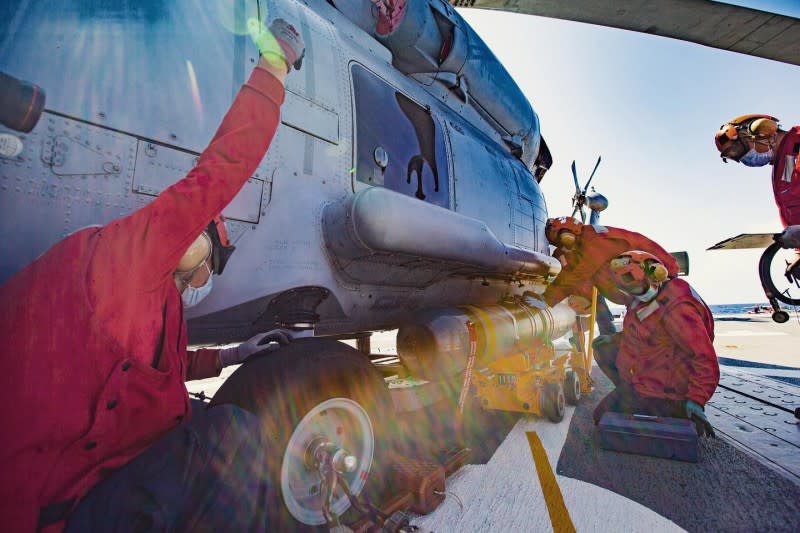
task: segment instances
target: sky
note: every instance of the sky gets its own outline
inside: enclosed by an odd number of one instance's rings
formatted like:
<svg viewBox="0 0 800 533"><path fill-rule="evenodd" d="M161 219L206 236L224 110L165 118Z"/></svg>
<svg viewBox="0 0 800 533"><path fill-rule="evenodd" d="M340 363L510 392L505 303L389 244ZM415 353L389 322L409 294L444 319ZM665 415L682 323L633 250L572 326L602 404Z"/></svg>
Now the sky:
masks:
<svg viewBox="0 0 800 533"><path fill-rule="evenodd" d="M750 168L731 162L724 165L714 144L714 135L722 123L742 114L763 113L778 117L784 130L800 123L800 67L663 37L569 21L486 10L464 9L458 10L502 62L531 102L555 162L541 183L550 216L570 215L574 188L570 166L575 159L580 183L585 183L599 155L603 158L592 183L609 201L609 208L601 214L600 223L643 233L670 251L688 251L691 273L685 278L709 304L767 302L758 280L757 265L761 250L705 251L715 243L742 233L779 233L782 229L771 188L771 167ZM783 13L800 17L800 4L777 1L761 3Z"/></svg>

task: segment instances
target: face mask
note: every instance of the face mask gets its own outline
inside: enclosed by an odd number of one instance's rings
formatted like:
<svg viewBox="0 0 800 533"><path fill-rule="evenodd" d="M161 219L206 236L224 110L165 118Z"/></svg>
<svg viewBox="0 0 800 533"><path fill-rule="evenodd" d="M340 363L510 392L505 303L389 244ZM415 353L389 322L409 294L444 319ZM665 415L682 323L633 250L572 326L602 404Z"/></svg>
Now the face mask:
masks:
<svg viewBox="0 0 800 533"><path fill-rule="evenodd" d="M640 295L635 295L633 298L643 303L648 303L654 299L658 292L658 287L649 286L651 287L644 293Z"/></svg>
<svg viewBox="0 0 800 533"><path fill-rule="evenodd" d="M198 288L187 285L181 294L181 298L185 308L190 308L196 305L211 292L213 275L209 275L208 279L204 285Z"/></svg>
<svg viewBox="0 0 800 533"><path fill-rule="evenodd" d="M759 153L752 147L740 160L741 163L749 167L760 167L772 163L774 157L774 153L772 149L764 153Z"/></svg>

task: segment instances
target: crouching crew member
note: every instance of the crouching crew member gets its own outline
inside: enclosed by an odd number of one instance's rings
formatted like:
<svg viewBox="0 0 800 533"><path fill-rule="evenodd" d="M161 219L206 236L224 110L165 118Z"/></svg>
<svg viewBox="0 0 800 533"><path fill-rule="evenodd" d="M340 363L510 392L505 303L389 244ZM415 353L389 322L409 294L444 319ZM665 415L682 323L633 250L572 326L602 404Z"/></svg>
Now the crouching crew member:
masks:
<svg viewBox="0 0 800 533"><path fill-rule="evenodd" d="M677 276L679 267L674 257L653 241L641 234L623 229L598 225L582 224L572 217L562 217L547 220L546 235L549 242L557 248L553 255L560 260L562 267L561 272L543 294L543 299L551 307L571 295L590 302L593 286L598 288L600 297L597 306L597 321L601 334L610 335L616 332L613 322L613 318L603 298L607 299L617 304L627 306L630 302L630 297L618 288L611 276L608 266L610 261L625 251L634 249L647 251L657 257L668 270L670 276Z"/></svg>
<svg viewBox="0 0 800 533"><path fill-rule="evenodd" d="M714 432L704 413L704 406L716 389L720 376L718 360L713 344L714 324L712 315L706 304L688 283L678 278L670 278L668 269L656 256L642 251L627 251L610 262L611 277L619 288L631 297L622 331L611 336L602 335L594 341L595 358L600 368L616 386L598 405L594 413L594 423L598 423L604 412L609 411L691 419L695 422L699 436L714 436Z"/></svg>
<svg viewBox="0 0 800 533"><path fill-rule="evenodd" d="M223 365L237 363L265 347L258 344L272 337L261 335L235 348L188 351L184 308L199 302L211 290L212 275L221 273L232 250L219 214L258 167L277 128L288 68L304 54L304 43L295 29L283 20L276 20L260 36L265 45L258 63L193 170L146 206L105 226L82 229L63 239L0 287L0 342L5 354L0 358L2 422L6 437L0 440L0 522L4 531L154 531L259 531L267 528L262 505L268 488L262 471L268 447L255 416L233 406L214 407L191 421L191 406L184 380L218 376Z"/></svg>

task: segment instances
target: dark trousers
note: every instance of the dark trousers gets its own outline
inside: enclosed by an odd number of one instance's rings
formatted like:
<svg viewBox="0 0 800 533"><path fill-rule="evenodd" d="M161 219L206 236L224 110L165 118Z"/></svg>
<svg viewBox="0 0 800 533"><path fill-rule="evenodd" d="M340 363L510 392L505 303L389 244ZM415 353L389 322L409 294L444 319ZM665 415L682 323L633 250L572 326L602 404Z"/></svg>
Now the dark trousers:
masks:
<svg viewBox="0 0 800 533"><path fill-rule="evenodd" d="M613 314L611 312L607 304L605 299L602 295L598 294L596 309L596 320L600 334L603 335L613 335L617 331L614 322Z"/></svg>
<svg viewBox="0 0 800 533"><path fill-rule="evenodd" d="M614 342L596 343L593 347L594 358L602 372L614 383L615 388L600 401L593 414L594 423L598 424L601 417L606 411L676 418L686 418L684 402L677 400L640 396L629 384L621 378L615 361L619 350L618 335Z"/></svg>
<svg viewBox="0 0 800 533"><path fill-rule="evenodd" d="M267 484L265 472L265 442L257 416L231 405L221 405L208 410L195 408L192 420L173 429L125 466L115 471L92 489L68 520L66 532L211 531L268 531L265 512L268 491L274 489Z"/></svg>

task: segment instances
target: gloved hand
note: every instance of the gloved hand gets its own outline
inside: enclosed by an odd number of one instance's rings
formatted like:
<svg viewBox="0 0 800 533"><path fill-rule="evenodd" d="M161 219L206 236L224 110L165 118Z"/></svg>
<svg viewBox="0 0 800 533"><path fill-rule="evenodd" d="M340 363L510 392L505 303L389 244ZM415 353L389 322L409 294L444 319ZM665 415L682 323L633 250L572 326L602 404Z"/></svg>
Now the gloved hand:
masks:
<svg viewBox="0 0 800 533"><path fill-rule="evenodd" d="M268 61L273 64L277 61L284 61L288 71L293 65L295 69L300 70L305 52L305 45L301 35L294 27L283 19L274 19L267 30L264 30L258 22L254 22L250 28L250 33L261 54Z"/></svg>
<svg viewBox="0 0 800 533"><path fill-rule="evenodd" d="M587 315L591 313L591 300L579 295L570 295L568 298L568 304L570 308L580 315Z"/></svg>
<svg viewBox="0 0 800 533"><path fill-rule="evenodd" d="M600 335L595 338L592 343L592 346L594 350L602 349L604 346L618 342L619 333L612 335Z"/></svg>
<svg viewBox="0 0 800 533"><path fill-rule="evenodd" d="M780 234L773 238L784 248L800 248L800 225L792 225L794 226L789 226Z"/></svg>
<svg viewBox="0 0 800 533"><path fill-rule="evenodd" d="M221 349L219 355L221 366L224 367L241 363L254 354L275 350L290 343L292 339L292 331L284 329L276 329L268 332L258 334L252 337L248 340L234 347L226 348Z"/></svg>
<svg viewBox="0 0 800 533"><path fill-rule="evenodd" d="M379 35L386 35L391 33L397 29L404 18L407 0L372 0L377 10L378 19L376 25L376 33Z"/></svg>
<svg viewBox="0 0 800 533"><path fill-rule="evenodd" d="M692 400L686 400L684 405L686 413L686 417L694 422L699 436L715 437L715 433L704 412L704 408Z"/></svg>

